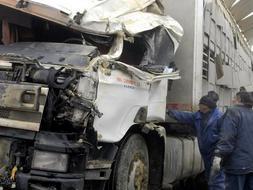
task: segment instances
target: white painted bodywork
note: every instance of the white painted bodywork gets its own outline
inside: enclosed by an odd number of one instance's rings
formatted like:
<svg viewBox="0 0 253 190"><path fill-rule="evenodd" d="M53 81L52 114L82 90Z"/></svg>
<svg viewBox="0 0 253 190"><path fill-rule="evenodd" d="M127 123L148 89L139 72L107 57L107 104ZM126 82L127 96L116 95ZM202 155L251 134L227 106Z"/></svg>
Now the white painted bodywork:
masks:
<svg viewBox="0 0 253 190"><path fill-rule="evenodd" d="M101 67L99 71L99 82L97 94L96 105L103 116L95 119L94 126L98 133L99 140L105 142L117 142L121 140L129 129L129 128L135 124L134 119L138 111L142 107L148 107L147 121L164 121L165 119L166 98L167 92L167 83L168 79L175 80L180 78L178 72L174 72L158 76L147 73L135 68L124 64L132 74L121 70L111 70L110 75L103 73ZM117 64L123 64L122 62Z"/></svg>
<svg viewBox="0 0 253 190"><path fill-rule="evenodd" d="M163 73L153 74L142 71L132 66L116 61L122 53L124 40L128 37L137 35L142 32L150 30L160 26L164 27L173 41L175 52L183 34L183 30L179 23L169 16L165 16L148 12L146 12L148 7L157 1L153 0L91 0L87 1L83 0L61 0L28 0L28 7L18 8L16 6L19 1L13 0L0 0L0 4L22 11L71 28L83 32L91 32L94 34L107 34L105 35L117 34L117 37L109 53L93 59L84 71L93 73L94 66L98 66L98 81L97 96L94 103L98 109L103 115L95 118L94 126L98 133L99 141L108 142L117 142L121 140L127 132L131 126L135 125L134 120L139 109L143 107L147 107L147 122L152 121L164 121L165 119L167 88L168 79L172 80L176 80L180 78L178 72L173 72L168 69ZM118 69L104 68L102 64L112 62L125 69ZM78 25L74 19L77 14L84 14Z"/></svg>

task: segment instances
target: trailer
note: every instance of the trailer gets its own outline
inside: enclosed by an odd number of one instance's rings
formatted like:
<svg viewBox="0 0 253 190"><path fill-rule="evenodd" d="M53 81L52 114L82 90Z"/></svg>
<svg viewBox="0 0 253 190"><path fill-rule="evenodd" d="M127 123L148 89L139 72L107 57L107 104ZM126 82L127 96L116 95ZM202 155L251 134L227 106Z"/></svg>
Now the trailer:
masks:
<svg viewBox="0 0 253 190"><path fill-rule="evenodd" d="M231 11L231 7L234 1L226 0L207 0L203 1L199 0L191 0L187 1L181 0L177 1L171 0L163 0L166 14L168 13L180 23L184 29L184 35L180 46L175 57L175 62L181 73L182 79L175 82L171 90L171 96L168 96L168 107L176 109L189 110L189 111L197 109L199 99L209 91L214 89L220 96L219 107L223 112L228 107L232 105L235 94L242 85L250 90L253 83L252 74L252 64L253 58L250 44L246 39L242 32ZM181 92L183 88L184 93Z"/></svg>

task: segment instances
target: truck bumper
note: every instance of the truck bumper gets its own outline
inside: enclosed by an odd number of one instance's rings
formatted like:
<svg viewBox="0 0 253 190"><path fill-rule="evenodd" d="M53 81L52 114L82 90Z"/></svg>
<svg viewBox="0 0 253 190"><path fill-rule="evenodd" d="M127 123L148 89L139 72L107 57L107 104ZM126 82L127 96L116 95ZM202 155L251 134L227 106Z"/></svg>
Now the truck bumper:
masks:
<svg viewBox="0 0 253 190"><path fill-rule="evenodd" d="M83 190L84 188L84 178L71 179L67 178L60 178L36 176L29 174L19 173L17 176L16 181L16 185L17 189L22 190L46 190L50 189L61 190Z"/></svg>

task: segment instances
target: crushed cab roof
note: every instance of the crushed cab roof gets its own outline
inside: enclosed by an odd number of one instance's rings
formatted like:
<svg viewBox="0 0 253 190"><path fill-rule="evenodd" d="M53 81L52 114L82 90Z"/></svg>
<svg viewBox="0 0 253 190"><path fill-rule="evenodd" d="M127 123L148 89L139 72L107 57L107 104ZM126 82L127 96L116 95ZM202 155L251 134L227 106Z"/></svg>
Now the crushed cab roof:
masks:
<svg viewBox="0 0 253 190"><path fill-rule="evenodd" d="M101 34L114 34L120 32L124 32L126 35L133 36L144 31L150 30L159 26L164 26L175 40L175 41L179 42L183 34L183 30L179 23L169 16L167 15L155 14L148 11L148 7L156 3L156 0L71 0L73 1L65 0L19 0L21 1L13 0L0 0L0 4L6 6L46 19L82 32L91 32Z"/></svg>

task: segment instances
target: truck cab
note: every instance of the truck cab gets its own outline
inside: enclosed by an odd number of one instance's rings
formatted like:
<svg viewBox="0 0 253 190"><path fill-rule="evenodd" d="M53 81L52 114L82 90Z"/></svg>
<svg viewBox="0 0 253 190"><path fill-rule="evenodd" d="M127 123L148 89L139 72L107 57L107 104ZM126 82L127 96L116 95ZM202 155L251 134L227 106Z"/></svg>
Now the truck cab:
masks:
<svg viewBox="0 0 253 190"><path fill-rule="evenodd" d="M145 0L138 1L132 0L127 4L122 0L118 0L117 5L111 0L86 2L77 0L73 3L66 2L34 0L28 1L0 0L0 10L2 43L0 50L0 184L4 189L33 190L81 190L85 189L96 190L112 189L119 190L139 190L169 188L177 181L199 174L203 169L196 139L190 127L166 120L166 98L173 80L179 80L180 76L174 62L174 56L183 32L181 26L171 17L162 13L162 5L159 1Z"/></svg>

